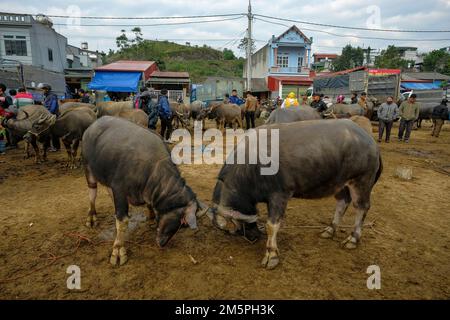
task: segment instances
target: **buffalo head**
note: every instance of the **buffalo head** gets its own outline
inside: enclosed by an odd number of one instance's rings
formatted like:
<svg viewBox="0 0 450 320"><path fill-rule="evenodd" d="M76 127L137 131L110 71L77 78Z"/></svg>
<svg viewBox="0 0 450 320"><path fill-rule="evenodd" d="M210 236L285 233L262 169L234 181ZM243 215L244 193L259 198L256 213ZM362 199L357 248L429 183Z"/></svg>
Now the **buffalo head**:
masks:
<svg viewBox="0 0 450 320"><path fill-rule="evenodd" d="M201 217L205 212L208 207L198 200L193 200L185 207L178 208L161 215L156 215L157 226L157 243L160 247L164 247L183 225L188 225L192 229L197 229L197 217Z"/></svg>

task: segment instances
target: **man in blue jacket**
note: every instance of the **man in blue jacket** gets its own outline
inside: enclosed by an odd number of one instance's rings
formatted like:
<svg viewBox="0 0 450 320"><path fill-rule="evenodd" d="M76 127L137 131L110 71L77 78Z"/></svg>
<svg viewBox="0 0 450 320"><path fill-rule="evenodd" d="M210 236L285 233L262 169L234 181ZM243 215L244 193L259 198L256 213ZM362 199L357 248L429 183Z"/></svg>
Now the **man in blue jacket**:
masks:
<svg viewBox="0 0 450 320"><path fill-rule="evenodd" d="M164 139L165 142L169 142L172 131L172 113L170 107L170 106L167 95L168 92L167 89L162 89L161 94L158 101L159 113L159 114L161 121L161 135Z"/></svg>
<svg viewBox="0 0 450 320"><path fill-rule="evenodd" d="M52 92L51 87L49 84L45 83L40 83L37 88L42 90L44 95L44 99L43 104L51 114L58 115L59 113L59 109L58 98L56 94ZM60 142L59 138L52 135L51 139L52 145L52 146L49 151L53 152L61 150L60 149Z"/></svg>
<svg viewBox="0 0 450 320"><path fill-rule="evenodd" d="M243 104L244 103L243 99L239 98L237 94L237 90L233 88L231 97L229 97L229 101L231 104L235 104L239 106Z"/></svg>

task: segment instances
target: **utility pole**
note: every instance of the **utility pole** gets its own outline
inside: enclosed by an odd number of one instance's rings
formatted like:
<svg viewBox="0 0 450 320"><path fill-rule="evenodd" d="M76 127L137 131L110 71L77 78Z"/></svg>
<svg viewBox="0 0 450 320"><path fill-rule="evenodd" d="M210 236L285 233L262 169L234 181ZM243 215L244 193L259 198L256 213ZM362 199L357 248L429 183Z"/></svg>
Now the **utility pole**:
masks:
<svg viewBox="0 0 450 320"><path fill-rule="evenodd" d="M247 17L248 17L247 39L247 53L246 51L247 59L247 90L251 90L252 68L251 69L252 41L252 21L253 17L251 9L251 0L249 0L248 11Z"/></svg>

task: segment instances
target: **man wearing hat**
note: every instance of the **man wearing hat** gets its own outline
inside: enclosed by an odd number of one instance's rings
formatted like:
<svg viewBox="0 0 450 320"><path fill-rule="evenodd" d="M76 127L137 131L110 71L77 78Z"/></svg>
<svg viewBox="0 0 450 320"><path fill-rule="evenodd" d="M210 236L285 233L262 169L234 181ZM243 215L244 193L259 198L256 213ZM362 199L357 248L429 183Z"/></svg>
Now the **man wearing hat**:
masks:
<svg viewBox="0 0 450 320"><path fill-rule="evenodd" d="M431 136L438 137L439 137L440 132L443 125L445 121L449 119L449 115L447 105L448 100L444 98L441 102L441 104L433 108L432 116L433 126Z"/></svg>

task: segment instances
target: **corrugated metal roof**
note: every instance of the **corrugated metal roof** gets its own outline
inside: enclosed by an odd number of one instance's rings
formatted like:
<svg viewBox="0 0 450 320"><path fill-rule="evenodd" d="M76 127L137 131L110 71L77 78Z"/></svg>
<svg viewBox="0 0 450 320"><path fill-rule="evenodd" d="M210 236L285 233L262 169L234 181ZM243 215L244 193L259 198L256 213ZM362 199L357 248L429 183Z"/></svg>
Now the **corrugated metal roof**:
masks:
<svg viewBox="0 0 450 320"><path fill-rule="evenodd" d="M424 80L450 80L450 76L449 76L435 72L403 72L402 75L402 79L405 80L411 80L415 79Z"/></svg>
<svg viewBox="0 0 450 320"><path fill-rule="evenodd" d="M152 78L156 77L159 78L188 78L190 77L188 72L181 72L163 71L155 71L149 76Z"/></svg>
<svg viewBox="0 0 450 320"><path fill-rule="evenodd" d="M144 72L150 68L156 62L152 61L142 61L124 60L120 60L97 68L94 70L109 71L135 71Z"/></svg>

